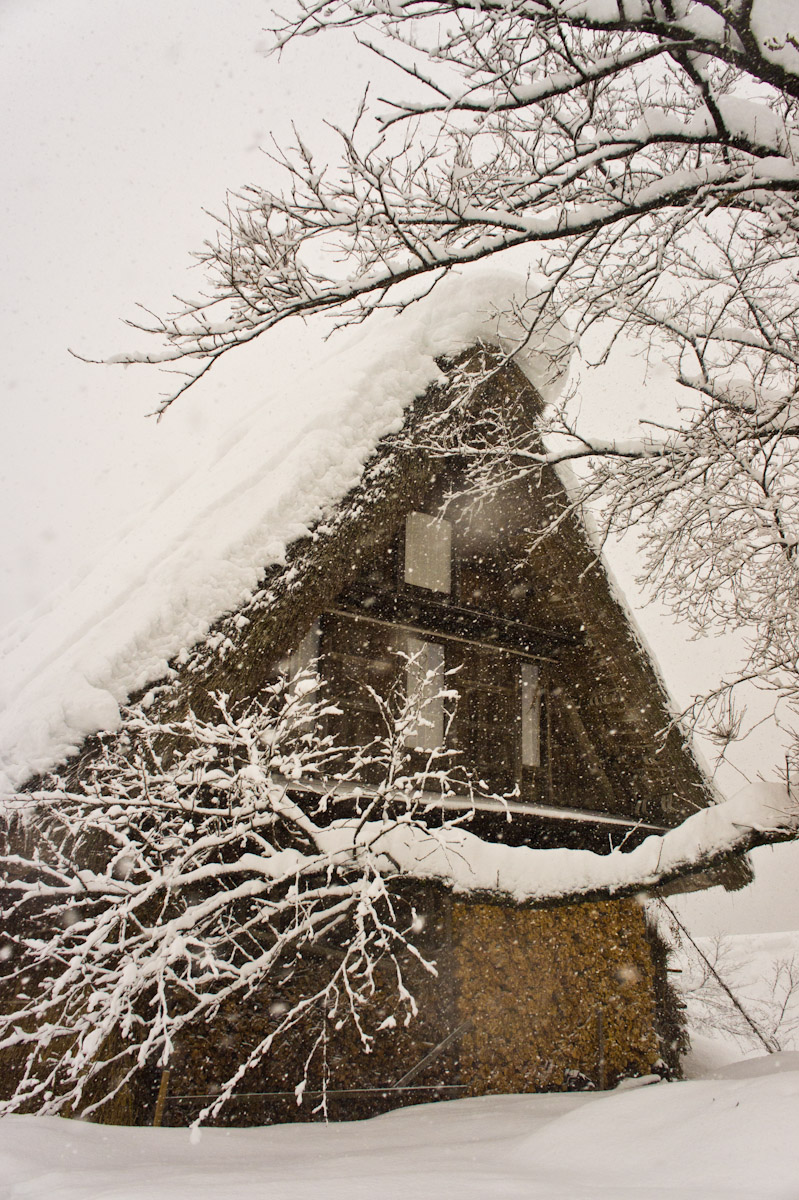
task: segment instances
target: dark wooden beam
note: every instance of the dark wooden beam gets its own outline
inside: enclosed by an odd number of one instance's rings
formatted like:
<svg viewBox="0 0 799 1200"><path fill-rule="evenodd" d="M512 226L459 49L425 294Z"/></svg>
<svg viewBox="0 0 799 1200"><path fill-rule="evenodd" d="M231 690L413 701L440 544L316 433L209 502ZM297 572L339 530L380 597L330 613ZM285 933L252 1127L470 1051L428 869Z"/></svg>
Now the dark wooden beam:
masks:
<svg viewBox="0 0 799 1200"><path fill-rule="evenodd" d="M490 649L501 650L533 657L550 656L562 647L574 647L582 642L582 634L578 632L545 629L483 611L429 598L421 594L398 594L365 590L348 592L336 600L335 611L348 615L412 629L429 635L456 638Z"/></svg>

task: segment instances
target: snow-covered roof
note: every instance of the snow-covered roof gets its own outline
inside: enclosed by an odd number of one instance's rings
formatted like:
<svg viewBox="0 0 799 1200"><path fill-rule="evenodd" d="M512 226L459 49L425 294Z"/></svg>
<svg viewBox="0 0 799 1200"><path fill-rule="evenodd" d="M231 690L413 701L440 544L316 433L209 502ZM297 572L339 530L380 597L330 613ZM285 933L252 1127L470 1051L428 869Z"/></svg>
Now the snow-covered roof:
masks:
<svg viewBox="0 0 799 1200"><path fill-rule="evenodd" d="M365 463L383 436L400 427L406 407L442 374L435 360L456 353L481 338L498 343L514 334L507 312L512 298L530 294L530 279L495 271L471 272L467 277L449 276L431 294L400 313L384 312L336 339L335 348L298 376L290 395L269 396L229 431L215 458L154 507L75 588L13 631L0 646L3 663L0 687L0 789L7 790L69 758L90 733L119 726L119 707L133 692L164 676L170 659L196 644L219 617L247 601L268 566L282 562L287 548L358 483ZM551 367L538 346L528 345L517 361L544 394Z"/></svg>

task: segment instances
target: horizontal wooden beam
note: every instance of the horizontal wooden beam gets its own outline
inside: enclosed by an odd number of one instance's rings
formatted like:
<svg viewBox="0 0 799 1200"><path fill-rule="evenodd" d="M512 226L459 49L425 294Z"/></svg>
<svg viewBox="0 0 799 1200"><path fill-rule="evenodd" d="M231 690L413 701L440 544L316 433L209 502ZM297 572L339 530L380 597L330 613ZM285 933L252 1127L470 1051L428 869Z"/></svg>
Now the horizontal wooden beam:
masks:
<svg viewBox="0 0 799 1200"><path fill-rule="evenodd" d="M378 614L373 607L366 611L340 598L335 607L325 610L332 615L392 628L417 635L432 641L447 641L474 646L483 650L505 653L530 661L556 661L552 651L558 649L551 644L546 646L542 642L534 644L531 639L526 643L498 637L488 640L478 636L479 631L472 628L473 637L461 622L459 626L454 622L446 629L443 624L434 623L423 614L409 612L405 617Z"/></svg>
<svg viewBox="0 0 799 1200"><path fill-rule="evenodd" d="M423 808L465 812L471 811L496 813L503 816L508 814L574 823L584 823L633 829L662 834L668 831L669 827L609 813L539 804L493 796L443 794L430 790L415 792L413 797ZM326 777L296 781L276 774L275 779L289 791L319 795L328 795L341 800L375 797L380 789L368 784L357 782L342 782ZM408 798L403 794L397 793L397 798Z"/></svg>

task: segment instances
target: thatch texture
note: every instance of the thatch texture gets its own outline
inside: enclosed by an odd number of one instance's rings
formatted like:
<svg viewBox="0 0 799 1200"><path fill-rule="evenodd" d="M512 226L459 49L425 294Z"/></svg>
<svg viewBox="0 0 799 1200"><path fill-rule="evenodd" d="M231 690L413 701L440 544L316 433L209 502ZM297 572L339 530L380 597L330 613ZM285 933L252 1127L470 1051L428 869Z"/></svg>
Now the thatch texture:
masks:
<svg viewBox="0 0 799 1200"><path fill-rule="evenodd" d="M447 385L432 388L412 406L403 429L378 445L357 487L288 550L284 566L272 569L248 604L223 618L203 641L172 664L172 674L155 693L155 708L167 715L210 714L210 692L224 691L233 703L257 696L273 677L278 663L326 612L329 631L340 618L381 623L358 608L359 587L373 578L400 603L396 550L408 511L446 515L475 580L496 605L483 606L530 641L524 652L548 673L545 735L552 752L548 779L537 779L531 795L563 810L515 815L511 825L484 811L472 826L483 837L542 845L580 845L603 851L609 849L607 814L616 814L632 843L643 835L636 821L672 826L711 800L709 788L678 728L660 736L671 721L668 698L555 473L550 467L506 484L486 502L482 532L476 535L465 436L490 437L487 414L498 414L536 448L534 425L542 401L519 369L481 346L456 363L457 392L472 373L495 367L463 403ZM438 977L408 965L422 1015L407 1028L379 1030L388 1010L379 985L364 1023L375 1040L370 1054L365 1055L351 1029L328 1028L326 1013L314 1011L244 1082L251 1095L244 1109L235 1102L223 1119L237 1124L308 1118L312 1104L298 1108L292 1094L316 1037L323 1036L308 1072L308 1094L328 1086L330 1116L360 1116L433 1094L386 1092L453 1033L458 1035L413 1078L415 1087L450 1087L450 1094L562 1089L581 1081L604 1087L629 1074L649 1073L662 1056L657 1031L658 1012L664 1010L665 963L652 953L641 908L632 901L561 905L547 910L512 911L497 904L456 904L430 888L425 901ZM315 993L337 947L316 947L282 979L217 1015L211 1027L185 1033L176 1048L165 1123L183 1123L197 1112L206 1097L269 1031L284 1006ZM442 456L418 451L437 423ZM492 570L483 563L482 545L491 547ZM145 1105L134 1119L150 1119Z"/></svg>
<svg viewBox="0 0 799 1200"><path fill-rule="evenodd" d="M642 906L632 901L563 906L553 910L519 911L488 905L454 903L431 892L416 899L428 907L429 941L435 940L436 976L409 965L408 979L420 1004L420 1016L407 1027L377 1029L391 1010L389 981L383 996L379 985L364 1026L375 1042L366 1055L351 1026L338 1030L321 1011L312 1015L243 1082L241 1099L222 1113L219 1123L240 1124L311 1119L325 1086L328 1115L351 1120L424 1099L507 1092L557 1091L580 1087L612 1087L622 1078L664 1070L664 1041L677 1035L659 1030L666 963L655 965ZM195 1101L172 1099L167 1107L167 1123L182 1124L210 1100L219 1082L269 1028L274 1007L297 1000L326 970L322 959L310 959L289 983L253 996L249 1005L222 1013L211 1029L183 1035L173 1058L171 1088L174 1097L195 1095ZM305 1099L299 1107L293 1093L312 1043L321 1035L323 1039L310 1067ZM419 1071L413 1070L454 1032L456 1036ZM408 1091L391 1090L410 1072Z"/></svg>
<svg viewBox="0 0 799 1200"><path fill-rule="evenodd" d="M462 1041L459 1071L471 1094L514 1091L561 1090L582 1082L611 1087L623 1077L651 1073L661 1054L656 1034L654 970L642 910L632 901L565 906L547 911L517 911L482 905L456 905L453 914L458 1019L470 1018L473 1026Z"/></svg>

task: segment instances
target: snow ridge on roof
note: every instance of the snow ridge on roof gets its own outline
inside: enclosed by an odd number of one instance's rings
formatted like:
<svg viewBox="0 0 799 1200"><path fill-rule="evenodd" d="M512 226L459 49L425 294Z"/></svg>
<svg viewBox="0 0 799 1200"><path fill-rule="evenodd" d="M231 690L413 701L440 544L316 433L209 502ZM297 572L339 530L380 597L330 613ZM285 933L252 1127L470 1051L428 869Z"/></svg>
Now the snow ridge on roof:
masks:
<svg viewBox="0 0 799 1200"><path fill-rule="evenodd" d="M225 437L215 461L166 496L78 585L5 641L0 689L0 795L70 757L90 733L119 727L119 706L130 694L165 675L170 658L196 644L219 617L246 602L267 566L283 561L286 549L354 486L381 437L399 428L408 404L442 376L435 359L458 352L480 338L505 344L519 329L506 314L514 297L526 300L535 286L531 279L494 270L473 270L466 276L449 275L432 294L396 315L385 311L338 338L337 350L300 375L291 396L269 397ZM526 346L521 364L541 391L542 347Z"/></svg>

